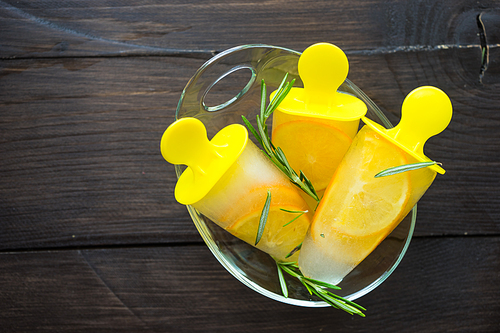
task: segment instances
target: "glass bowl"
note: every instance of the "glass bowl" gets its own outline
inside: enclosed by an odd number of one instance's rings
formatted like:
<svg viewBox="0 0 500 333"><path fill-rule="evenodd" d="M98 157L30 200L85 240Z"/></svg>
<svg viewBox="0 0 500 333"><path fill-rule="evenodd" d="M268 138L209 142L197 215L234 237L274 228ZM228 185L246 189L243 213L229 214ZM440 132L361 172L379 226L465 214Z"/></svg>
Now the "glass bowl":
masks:
<svg viewBox="0 0 500 333"><path fill-rule="evenodd" d="M266 45L244 45L226 50L207 61L190 80L183 91L177 107L176 118L196 117L206 125L209 139L222 128L233 123L243 124L241 116L254 120L260 109L261 79L266 82L268 94L278 87L285 74L289 73L289 80L296 78L295 87L301 87L302 83L298 74L297 65L301 53L284 48ZM285 275L289 293L287 299L282 295L275 262L270 256L233 236L190 206L186 206L197 229L208 247L225 269L246 286L265 296L284 303L308 307L324 307L329 305L309 293L297 279ZM341 289L334 293L353 301L373 290L389 277L402 259L409 245L413 233L416 220L416 205L412 211L385 240L338 285ZM354 95L364 101L368 108L366 116L388 128L392 126L381 110L357 87L347 79L338 90ZM175 166L177 177L183 172L184 166Z"/></svg>

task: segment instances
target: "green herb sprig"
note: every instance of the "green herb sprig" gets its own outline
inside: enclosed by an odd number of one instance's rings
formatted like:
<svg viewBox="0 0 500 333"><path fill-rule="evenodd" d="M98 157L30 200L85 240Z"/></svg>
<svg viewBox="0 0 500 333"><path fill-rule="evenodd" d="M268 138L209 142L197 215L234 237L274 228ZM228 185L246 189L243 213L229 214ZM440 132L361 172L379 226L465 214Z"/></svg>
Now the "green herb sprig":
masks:
<svg viewBox="0 0 500 333"><path fill-rule="evenodd" d="M280 262L276 261L281 289L285 297L288 297L288 289L283 275L283 271L296 278L304 285L311 295L315 295L333 307L344 311L352 315L355 314L365 318L365 314L361 311L366 311L366 309L360 305L348 300L329 291L328 289L338 290L342 289L340 287L327 283L306 277L302 274L296 262Z"/></svg>
<svg viewBox="0 0 500 333"><path fill-rule="evenodd" d="M266 121L284 99L291 89L295 81L287 82L288 72L284 77L276 93L266 107L267 90L264 80L262 80L261 87L261 95L260 114L256 116L257 129L250 123L246 117L242 115L242 119L250 131L255 137L263 148L266 154L273 163L289 178L292 183L300 188L306 193L319 203L319 198L312 184L301 170L298 175L289 164L281 148L274 146L269 136Z"/></svg>
<svg viewBox="0 0 500 333"><path fill-rule="evenodd" d="M284 211L290 213L299 214L299 215L295 217L290 221L283 225L283 227L285 227L293 222L302 216L304 214L309 212L307 211L293 210L289 210L282 208L279 209L282 211Z"/></svg>
<svg viewBox="0 0 500 333"><path fill-rule="evenodd" d="M442 163L434 161L430 161L426 162L422 162L407 164L399 166L389 168L378 173L374 176L376 178L388 176L393 175L404 172L418 169L427 167L438 164L438 165L442 165Z"/></svg>
<svg viewBox="0 0 500 333"><path fill-rule="evenodd" d="M303 276L296 262L281 262L274 258L275 262L276 262L281 290L284 296L288 298L288 290L283 273L283 271L300 280L299 281L304 285L311 295L315 295L333 307L339 309L343 310L351 314L356 314L365 317L363 313L366 309L359 305L340 296L334 294L325 288L340 290L341 288L337 286ZM261 213L255 245L260 241L268 218L271 199L271 193L269 189L267 192L267 198ZM298 246L287 255L287 258L300 249L302 245L302 243ZM294 213L301 213L301 215L307 212L301 211L293 211L280 208L283 211Z"/></svg>
<svg viewBox="0 0 500 333"><path fill-rule="evenodd" d="M285 257L286 259L290 257L295 254L295 253L301 249L302 245L302 243L301 243L298 245L288 253Z"/></svg>
<svg viewBox="0 0 500 333"><path fill-rule="evenodd" d="M258 229L255 243L255 247L258 244L262 237L264 231L268 216L270 207L271 199L271 193L269 189L267 191L267 197L262 211L260 217Z"/></svg>

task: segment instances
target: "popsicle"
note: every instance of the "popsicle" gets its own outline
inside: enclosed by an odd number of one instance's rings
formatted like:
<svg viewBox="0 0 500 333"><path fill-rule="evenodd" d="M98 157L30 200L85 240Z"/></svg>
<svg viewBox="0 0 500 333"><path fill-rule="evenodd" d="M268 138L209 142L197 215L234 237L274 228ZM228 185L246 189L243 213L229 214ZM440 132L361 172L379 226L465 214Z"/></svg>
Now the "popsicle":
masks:
<svg viewBox="0 0 500 333"><path fill-rule="evenodd" d="M343 159L325 192L324 196L316 211L309 231L303 243L299 259L299 267L305 276L334 284L338 283L357 265L374 250L385 237L399 224L430 186L438 173L444 174L444 169L436 165L379 178L373 177L378 173L388 168L413 163L431 161L424 154L423 148L427 139L443 131L451 121L452 113L452 105L446 94L437 88L425 86L413 90L403 101L401 120L395 128L387 129L365 117L361 118L366 125L360 130Z"/></svg>
<svg viewBox="0 0 500 333"><path fill-rule="evenodd" d="M320 192L325 189L358 130L360 118L366 114L367 108L364 102L352 95L338 91L339 86L345 81L349 68L348 59L342 50L336 46L328 43L318 43L307 48L300 57L298 63L298 71L304 87L294 87L273 113L272 143L283 150L291 166L298 173L300 169L311 181L316 191Z"/></svg>
<svg viewBox="0 0 500 333"><path fill-rule="evenodd" d="M202 122L195 118L181 118L168 127L161 138L161 153L169 163L188 165L179 178L175 188L175 199L183 205L191 205L201 213L232 234L280 260L285 260L286 255L302 242L310 223L309 214L303 214L289 225L283 226L297 217L297 213L291 213L286 211L307 211L307 204L285 175L266 157L248 137L247 129L239 124L232 124L219 131L210 141L207 137L206 128ZM270 191L271 198L268 218L260 241L255 246L260 217Z"/></svg>

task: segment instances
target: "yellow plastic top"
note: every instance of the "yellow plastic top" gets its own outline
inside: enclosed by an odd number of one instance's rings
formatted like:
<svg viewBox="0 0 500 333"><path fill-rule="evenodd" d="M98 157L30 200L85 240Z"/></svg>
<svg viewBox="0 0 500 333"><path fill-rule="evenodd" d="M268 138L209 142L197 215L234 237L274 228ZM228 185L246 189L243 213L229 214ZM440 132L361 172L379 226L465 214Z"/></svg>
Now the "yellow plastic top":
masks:
<svg viewBox="0 0 500 333"><path fill-rule="evenodd" d="M239 124L233 124L221 129L209 142L204 124L196 118L186 117L176 121L167 128L162 137L160 147L162 156L170 163L188 165L178 180L175 189L175 198L179 203L187 205L194 204L203 198L219 180L222 176L237 159L246 147L248 140L248 133L246 128Z"/></svg>
<svg viewBox="0 0 500 333"><path fill-rule="evenodd" d="M362 118L363 122L377 132L417 159L422 162L431 161L423 152L424 144L429 138L440 133L447 127L451 120L452 116L452 105L448 96L441 90L435 87L429 86L422 86L409 93L403 102L401 113L401 119L397 126L391 129L387 129L380 125L365 117ZM444 169L437 165L432 165L431 169L441 174L445 173Z"/></svg>
<svg viewBox="0 0 500 333"><path fill-rule="evenodd" d="M298 68L299 75L305 88L292 88L287 96L278 107L278 110L289 114L343 121L348 121L357 120L366 114L367 110L366 104L355 96L336 91L345 80L348 74L349 66L347 58L344 52L336 46L328 43L317 43L307 48L302 54L299 59Z"/></svg>

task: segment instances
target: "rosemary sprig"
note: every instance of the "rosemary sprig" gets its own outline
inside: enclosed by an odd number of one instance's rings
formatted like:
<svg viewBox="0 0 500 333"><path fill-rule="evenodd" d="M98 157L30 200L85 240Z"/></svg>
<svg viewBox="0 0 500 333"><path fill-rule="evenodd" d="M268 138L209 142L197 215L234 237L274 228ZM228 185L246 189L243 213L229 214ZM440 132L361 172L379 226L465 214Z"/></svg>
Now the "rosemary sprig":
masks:
<svg viewBox="0 0 500 333"><path fill-rule="evenodd" d="M267 191L267 197L260 217L257 235L256 238L255 245L257 245L261 239L261 238L263 234L264 230L267 220L269 212L271 200L271 193L269 189Z"/></svg>
<svg viewBox="0 0 500 333"><path fill-rule="evenodd" d="M399 166L389 168L378 173L374 176L376 178L388 176L393 175L404 172L418 169L438 164L442 166L442 163L434 161L430 161L426 162L422 162L407 164Z"/></svg>
<svg viewBox="0 0 500 333"><path fill-rule="evenodd" d="M315 295L333 307L344 311L352 315L356 314L362 317L366 315L361 311L366 311L366 309L358 304L355 303L335 294L327 289L340 290L340 287L327 283L306 277L302 274L296 262L280 262L276 261L281 289L285 297L288 297L288 289L286 285L286 282L283 276L283 272L285 272L299 280L304 285L311 295Z"/></svg>
<svg viewBox="0 0 500 333"><path fill-rule="evenodd" d="M301 211L289 210L281 208L279 209L281 210L290 213L300 214L294 218L290 221L283 225L283 227L285 227L293 222L302 216L304 214L309 212L307 211Z"/></svg>
<svg viewBox="0 0 500 333"><path fill-rule="evenodd" d="M257 129L250 123L246 117L242 115L242 119L250 131L256 138L263 148L265 153L270 159L290 180L294 184L300 188L306 193L319 202L319 198L313 186L308 178L302 172L298 175L289 164L282 150L278 147L274 146L268 133L266 122L269 117L283 100L291 89L295 81L294 78L291 82L287 82L288 72L284 77L276 93L266 108L266 98L267 94L265 81L262 79L261 90L261 97L260 114L256 116Z"/></svg>
<svg viewBox="0 0 500 333"><path fill-rule="evenodd" d="M340 290L340 287L324 282L305 277L301 272L296 262L281 262L274 258L275 262L276 262L281 290L284 296L288 298L288 290L283 273L283 271L300 280L299 281L304 285L311 295L316 295L333 307L339 309L343 310L351 314L356 314L364 317L363 311L367 310L366 309L355 303L334 294L325 288ZM255 245L257 245L261 238L268 218L271 199L271 192L268 188L267 193L267 197L260 217L257 235ZM302 242L285 257L287 258L300 249L302 245ZM306 213L303 211L293 211L280 208L283 211L295 213Z"/></svg>

